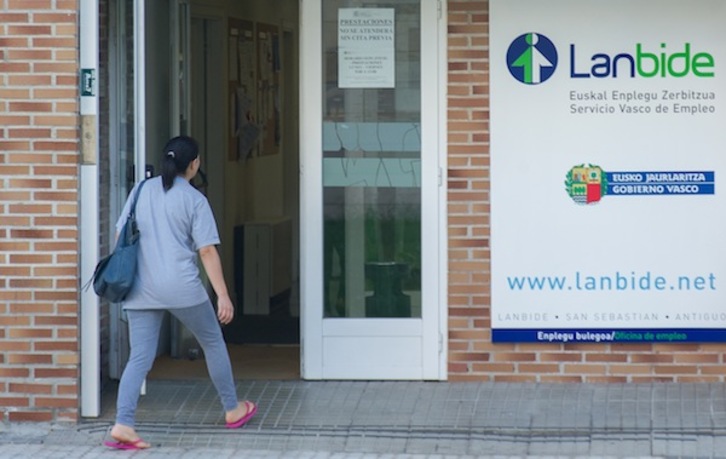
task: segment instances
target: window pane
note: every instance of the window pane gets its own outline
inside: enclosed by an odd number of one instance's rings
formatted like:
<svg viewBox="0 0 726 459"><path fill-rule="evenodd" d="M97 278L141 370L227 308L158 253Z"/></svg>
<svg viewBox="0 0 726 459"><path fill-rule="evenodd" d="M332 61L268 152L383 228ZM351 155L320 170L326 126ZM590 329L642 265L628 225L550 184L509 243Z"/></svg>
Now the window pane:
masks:
<svg viewBox="0 0 726 459"><path fill-rule="evenodd" d="M420 79L420 0L385 2L323 0L323 99L324 313L326 317L421 317L421 157L420 112L421 102Z"/></svg>
<svg viewBox="0 0 726 459"><path fill-rule="evenodd" d="M135 182L134 153L135 134L134 75L134 41L133 0L117 0L111 4L112 9L113 31L112 39L114 44L112 55L114 60L112 64L114 82L110 87L117 124L117 135L113 137L115 144L111 146L119 153L115 156L117 163L113 166L114 174L113 181L117 190L115 207L120 210L125 202L127 195L131 190ZM112 224L115 223L115 216L112 216Z"/></svg>

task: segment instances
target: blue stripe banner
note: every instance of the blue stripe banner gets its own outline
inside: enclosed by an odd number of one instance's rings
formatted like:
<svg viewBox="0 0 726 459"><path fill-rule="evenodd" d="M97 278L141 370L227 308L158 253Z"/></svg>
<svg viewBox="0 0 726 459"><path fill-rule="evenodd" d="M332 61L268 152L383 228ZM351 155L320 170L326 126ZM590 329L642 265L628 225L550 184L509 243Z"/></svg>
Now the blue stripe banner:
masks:
<svg viewBox="0 0 726 459"><path fill-rule="evenodd" d="M556 343L579 342L595 343L620 342L625 343L642 342L726 342L726 329L492 329L492 341L496 343L513 343L517 342L538 343Z"/></svg>
<svg viewBox="0 0 726 459"><path fill-rule="evenodd" d="M629 171L627 172L605 172L605 180L607 184L606 195L618 196L629 195L713 195L715 188L715 171L679 171L663 172Z"/></svg>

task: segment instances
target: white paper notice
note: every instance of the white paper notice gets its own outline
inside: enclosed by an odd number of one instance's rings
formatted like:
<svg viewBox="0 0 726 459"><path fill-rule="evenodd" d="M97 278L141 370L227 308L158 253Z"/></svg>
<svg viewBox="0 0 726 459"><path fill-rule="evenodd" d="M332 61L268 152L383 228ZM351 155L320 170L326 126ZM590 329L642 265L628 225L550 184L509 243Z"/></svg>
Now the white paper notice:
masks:
<svg viewBox="0 0 726 459"><path fill-rule="evenodd" d="M339 88L395 88L395 13L393 8L347 8L338 10L338 39L339 51L338 56Z"/></svg>

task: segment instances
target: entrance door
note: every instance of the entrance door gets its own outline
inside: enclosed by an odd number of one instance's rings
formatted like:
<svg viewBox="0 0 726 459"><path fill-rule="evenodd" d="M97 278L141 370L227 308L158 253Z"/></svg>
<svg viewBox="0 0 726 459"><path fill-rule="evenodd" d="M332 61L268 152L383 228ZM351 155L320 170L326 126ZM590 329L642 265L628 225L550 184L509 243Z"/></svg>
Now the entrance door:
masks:
<svg viewBox="0 0 726 459"><path fill-rule="evenodd" d="M145 169L151 175L158 174L160 150L169 137L181 134L193 136L199 141L203 172L193 182L208 198L213 209L223 242L220 252L231 293L236 295L237 312L235 322L225 327L227 342L236 344L244 342L267 343L282 335L278 342L299 344L299 302L297 283L298 184L297 100L298 68L297 28L298 10L296 2L222 2L207 0L110 0L118 4L120 16L128 22L120 26L114 43L119 42L118 58L124 65L119 67L119 87L123 89L125 99L118 102L119 123L111 123L112 127L129 121L127 151L120 148L119 165L128 172L119 182L117 195L120 208L133 184L143 178ZM237 265L251 257L237 257L236 228L282 221L270 230L274 241L283 241L254 259L261 265L269 259L277 263L268 263L269 283L266 290L267 314L275 328L271 340L269 333L256 333L257 341L229 339L242 334L246 338L251 334L238 332L250 323L248 309L255 305L244 301L243 291L253 290L246 278L239 283ZM266 121L264 145L236 156L238 144L229 143L232 120L237 112L237 95L232 89L233 79L239 83L243 64L254 72L241 74L252 79L249 108L251 122ZM162 330L159 353L192 358L199 355L199 347L190 332L175 320L170 320ZM115 306L112 319L113 377L119 377L127 358L128 341L123 313ZM249 35L237 36L239 23L252 24ZM281 334L279 324L291 324L288 334ZM239 100L241 109L248 101ZM254 116L265 112L269 117Z"/></svg>
<svg viewBox="0 0 726 459"><path fill-rule="evenodd" d="M112 28L110 36L111 48L110 72L113 91L110 95L111 113L110 142L115 153L111 161L111 189L109 233L110 238L115 232L113 225L130 191L136 182L155 175L159 167L155 163L160 148L173 133L179 132L186 117L172 118L172 112L178 113L182 111L171 107L172 94L169 90L173 63L169 56L171 29L178 30L182 21L189 20L184 15L187 10L186 0L151 1L143 0L113 0L109 5ZM126 318L119 304L112 304L109 312L110 334L109 374L112 379L119 379L128 358L129 348ZM169 352L169 326L165 325L160 340L159 353ZM179 22L173 27L174 21L169 18L177 18Z"/></svg>
<svg viewBox="0 0 726 459"><path fill-rule="evenodd" d="M393 0L372 2L367 0L322 0L302 3L302 93L301 114L302 182L301 193L302 243L303 377L307 379L445 379L445 284L442 167L441 128L444 106L440 102L443 81L440 77L441 5L435 0Z"/></svg>
<svg viewBox="0 0 726 459"><path fill-rule="evenodd" d="M135 183L154 174L154 166L148 163L146 153L148 146L157 144L159 136L167 136L168 126L161 120L168 120L168 110L158 107L168 107L169 97L156 89L168 86L162 82L170 73L161 66L155 66L157 56L168 55L168 51L162 51L159 43L155 48L147 39L145 26L147 19L159 33L168 33L168 6L160 2L147 2L143 0L112 0L109 4L109 11L111 28L109 36L110 48L109 70L110 80L110 121L109 139L112 152L110 164L110 220L108 224L108 236L112 241L115 233L114 225L128 195ZM109 375L115 379L119 379L128 358L129 349L127 324L120 304L111 304L109 311L110 338ZM153 96L151 102L146 100L147 88ZM153 138L147 138L146 132L157 133ZM146 65L148 55L151 65Z"/></svg>

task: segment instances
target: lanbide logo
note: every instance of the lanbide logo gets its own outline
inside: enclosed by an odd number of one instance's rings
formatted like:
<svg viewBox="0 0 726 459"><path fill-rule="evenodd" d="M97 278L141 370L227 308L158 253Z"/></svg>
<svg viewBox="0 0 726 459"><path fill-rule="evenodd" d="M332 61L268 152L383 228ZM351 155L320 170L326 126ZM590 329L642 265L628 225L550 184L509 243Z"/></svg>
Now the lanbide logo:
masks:
<svg viewBox="0 0 726 459"><path fill-rule="evenodd" d="M674 52L669 49L666 43L660 43L660 53L648 49L641 43L636 44L634 54L623 52L612 56L602 52L592 55L589 62L581 66L576 63L576 44L570 44L570 78L596 78L619 77L618 72L624 72L631 78L639 77L644 78L662 77L681 78L691 74L696 77L705 78L714 77L715 61L713 55L705 52L693 52L691 43L686 42L682 49Z"/></svg>
<svg viewBox="0 0 726 459"><path fill-rule="evenodd" d="M506 57L508 69L514 78L523 83L531 85L539 84L550 78L553 74L557 66L558 58L557 51L552 41L542 34L536 33L526 33L516 38L509 46Z"/></svg>
<svg viewBox="0 0 726 459"><path fill-rule="evenodd" d="M585 53L578 52L578 47L573 42L569 46L569 78L574 79L593 78L597 79L610 78L681 78L685 77L708 78L715 78L715 60L713 54L695 49L692 43L686 41L682 46L670 47L665 43L661 43L656 49L639 42L634 45L632 52L619 52L615 53L597 52L589 56ZM550 39L539 33L530 32L518 36L509 46L506 56L507 67L513 77L524 84L533 85L543 83L554 75L558 62L558 51Z"/></svg>

